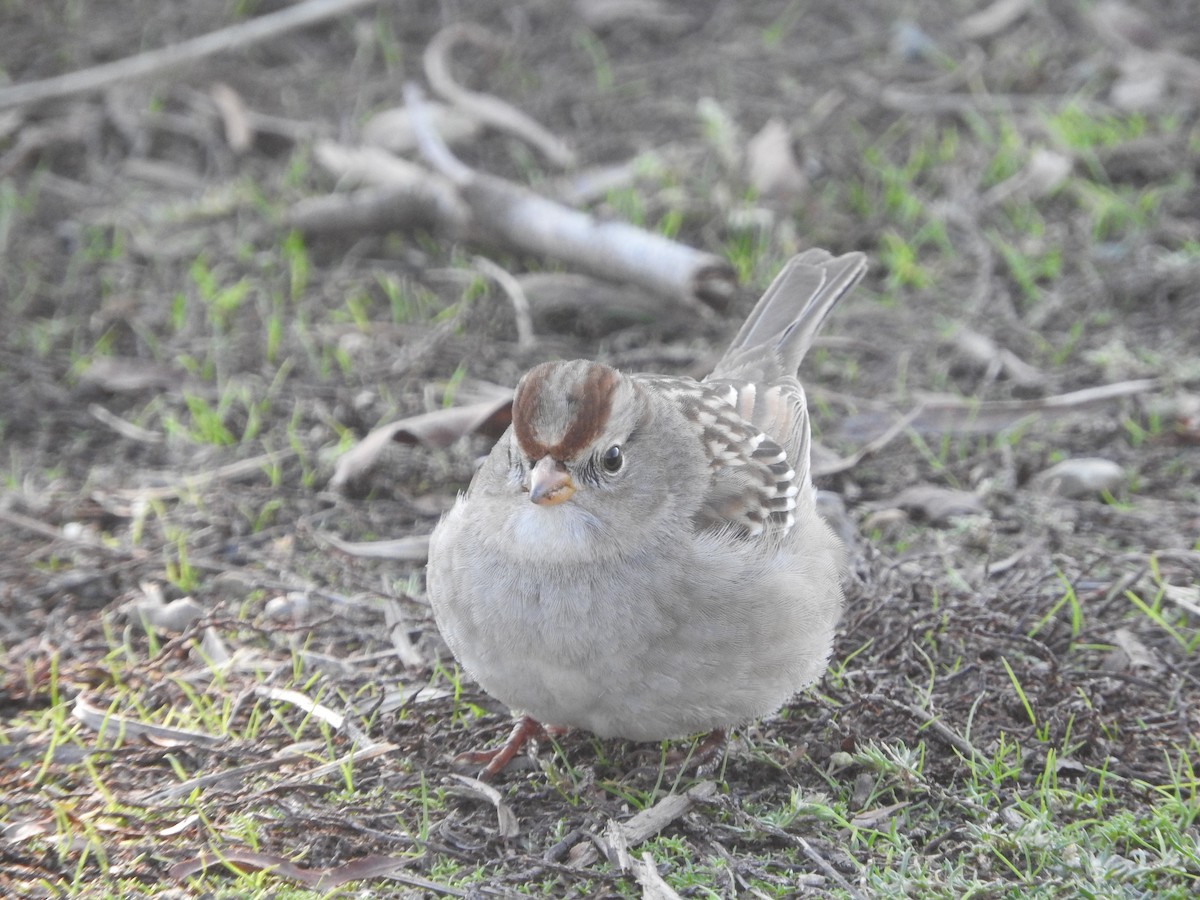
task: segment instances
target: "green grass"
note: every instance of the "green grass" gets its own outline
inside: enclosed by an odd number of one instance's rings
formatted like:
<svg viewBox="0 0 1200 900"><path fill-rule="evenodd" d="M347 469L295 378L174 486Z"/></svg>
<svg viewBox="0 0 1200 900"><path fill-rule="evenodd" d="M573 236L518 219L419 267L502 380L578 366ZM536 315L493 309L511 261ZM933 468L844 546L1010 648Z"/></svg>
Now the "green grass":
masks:
<svg viewBox="0 0 1200 900"><path fill-rule="evenodd" d="M81 147L54 147L0 181L0 285L9 318L0 341L0 388L25 406L1 409L3 511L37 520L43 532L3 523L5 628L1 635L6 853L39 874L13 888L20 896L158 897L168 888L220 898L406 896L419 888L379 879L314 891L269 871L219 865L174 884L169 867L200 853L256 852L307 868L387 854L452 892L643 897L642 887L607 864L578 873L542 858L560 840L626 820L695 782L666 764L688 741L638 747L576 735L543 743L532 772L516 767L495 785L522 825L517 839L498 839L494 808L449 779L451 755L506 731L506 721L451 663L406 668L393 642L406 635L431 661L436 651L420 567L352 558L321 541L428 531L486 443L469 438L447 451L403 448L358 497L325 492L332 461L376 421L459 402L474 378L509 379L516 361L485 328L487 281L469 274L476 246L430 233L308 239L283 227L289 202L335 188L306 143L224 162L203 197L110 197L101 209L71 205L88 167L56 168ZM1141 403L1106 408L1091 419L1033 423L990 437L912 434L836 480L873 545L855 556L843 637L828 673L811 693L770 721L746 728L714 773L719 795L642 844L672 888L687 897L849 895L818 859L866 897L1187 897L1200 884L1198 745L1193 722L1200 625L1185 604L1193 571L1150 544L1200 548L1186 514L1197 499L1184 422ZM1003 376L983 385L944 362L949 322L991 329L1047 374L1047 393L1100 382L1129 364L1187 388L1196 367L1171 322L1190 321L1187 273L1199 257L1189 157L1163 176L1113 164L1114 154L1148 138L1195 155L1199 138L1179 114L1099 114L1074 96L1102 96L1112 72L1064 88L1055 49L1040 43L990 57L952 95L1039 93L1044 108L903 114L835 81L812 80L788 45L805 28L805 3L793 2L748 24L741 38L771 64L750 102L725 74L704 85L634 162L635 180L610 192L594 210L726 256L743 285L764 285L793 252L815 244L870 252L872 279L838 312L837 339L814 348L803 373L825 444L852 452L840 420L863 411L892 411L927 393L1012 395ZM542 48L456 62L467 82L542 103L565 129L594 100L603 156L645 144L645 134L616 133L639 116L660 75L605 32L571 26L564 40L576 79L565 94L530 65ZM382 8L357 28L339 24L328 47L358 53L350 67L326 64L302 96L368 90L372 107L419 55L411 29ZM769 209L748 190L741 163L746 137L772 114L788 115L813 183L794 209ZM1131 473L1117 496L1079 502L1036 496L1030 475L1081 450L1119 457ZM987 520L941 527L890 515L889 500L913 480L987 494ZM144 360L180 372L179 383L150 391L84 393L86 368L104 357ZM1072 159L1066 182L1045 196L988 191L1024 174L1038 147ZM130 609L151 592L196 600L204 614L182 634L159 631ZM541 335L540 357L647 349L659 336L650 331L609 334L587 346L570 334ZM536 156L493 134L471 160L512 177L545 181ZM665 339L702 357L737 327L732 312ZM162 438L145 445L114 436L87 415L90 402ZM261 694L266 687L295 691L352 723L340 732L312 709ZM206 483L200 477L235 461L264 459L254 472ZM103 712L99 727L87 727L72 710L81 695ZM448 321L456 333L409 359L424 337ZM351 730L401 749L369 758ZM184 142L159 120L151 155ZM153 113L173 116L184 93L151 99ZM553 260L504 259L513 271L555 267ZM1112 270L1151 261L1130 288ZM1029 556L1007 573L988 568L1019 551ZM383 712L378 703L403 686L407 702ZM1121 643L1146 656L1122 669ZM362 118L358 106L336 109L337 122ZM176 731L142 739L138 725ZM483 86L472 63L496 75Z"/></svg>

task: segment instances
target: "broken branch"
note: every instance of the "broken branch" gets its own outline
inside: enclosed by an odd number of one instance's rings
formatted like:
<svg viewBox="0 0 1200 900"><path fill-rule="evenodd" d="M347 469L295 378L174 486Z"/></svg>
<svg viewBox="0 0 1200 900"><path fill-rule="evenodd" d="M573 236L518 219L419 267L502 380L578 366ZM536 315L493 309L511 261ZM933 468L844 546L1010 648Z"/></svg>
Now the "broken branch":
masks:
<svg viewBox="0 0 1200 900"><path fill-rule="evenodd" d="M306 0L293 6L179 43L89 68L0 90L0 109L97 92L122 82L181 68L218 53L241 48L373 3L378 0Z"/></svg>
<svg viewBox="0 0 1200 900"><path fill-rule="evenodd" d="M724 259L677 243L666 238L622 222L602 222L588 214L561 205L511 182L472 170L455 157L422 113L423 99L420 89L411 84L405 86L405 97L422 154L436 171L454 184L471 213L471 230L492 242L503 244L511 249L557 259L600 278L636 283L662 296L686 300L699 299L722 303L732 294L734 273Z"/></svg>

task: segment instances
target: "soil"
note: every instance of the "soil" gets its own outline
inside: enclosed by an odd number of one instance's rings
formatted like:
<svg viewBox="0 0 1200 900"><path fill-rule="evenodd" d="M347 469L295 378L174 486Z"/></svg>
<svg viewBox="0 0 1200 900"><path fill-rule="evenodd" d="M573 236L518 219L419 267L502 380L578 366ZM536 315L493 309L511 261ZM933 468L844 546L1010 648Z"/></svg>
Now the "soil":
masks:
<svg viewBox="0 0 1200 900"><path fill-rule="evenodd" d="M474 434L443 450L397 445L344 491L327 488L337 454L376 425L440 407L447 379L508 385L544 358L587 356L645 369L703 373L784 258L809 246L868 252L873 272L835 314L805 368L824 471L933 398L963 403L950 429L924 419L819 486L841 499L851 561L844 618L830 672L814 690L736 736L715 773L721 792L667 826L690 854L727 860L720 896L742 896L750 883L836 894L882 856L804 811L772 831L757 816L804 798L840 797L879 829L904 828L930 870L968 860L972 878L1015 885L1012 866L977 849L968 755L1013 766L995 788L1000 818L1049 777L1083 791L1110 777L1124 809L1146 810L1195 753L1200 702L1200 219L1196 82L1171 76L1133 113L1115 103L1130 45L1200 60L1192 3L1152 0L1116 17L1113 4L1033 4L1012 24L969 41L961 35L975 4L885 3L706 2L638 7L644 14L600 24L601 4L452 2L433 5L383 3L167 74L0 115L0 434L4 445L0 540L0 767L9 817L44 828L56 808L104 832L105 858L34 837L0 844L0 887L46 897L90 874L169 883L207 847L230 851L240 816L257 819L260 854L317 870L385 854L412 855L404 873L437 882L450 866L487 869L479 891L534 885L552 895L618 896L637 890L630 876L569 866L567 848L657 798L659 749L570 734L497 780L520 831L501 837L492 802L449 781L454 754L500 738L510 726L507 711L467 682L456 691L425 598L420 563L364 557L331 544L428 534L490 441ZM455 53L458 80L511 102L576 148L582 171L643 157L637 181L591 204L596 214L674 228L679 241L733 258L746 284L729 308L700 315L628 292L635 315L535 315L536 344L521 346L503 292L479 283L470 260L487 249L425 231L291 238L280 223L291 204L338 189L310 149L318 137L354 143L369 115L395 105L439 28L476 21L506 45ZM197 36L235 21L230 4L136 1L8 4L0 14L0 58L11 83L29 82ZM173 724L166 711L196 706L198 692L237 737L216 745L133 739L113 747L81 723L63 749L48 745L46 721L81 697L109 713ZM260 693L264 684L303 690L352 723L327 737L336 758L361 734L396 749L356 764L353 793L273 758L292 742L321 736L302 709ZM773 117L787 125L800 174L794 195L753 197L742 158L749 141ZM559 175L519 139L488 132L455 150L470 166L551 192ZM92 771L129 807L151 807L165 785L253 763L265 772L217 782L203 801L121 818L97 810ZM1070 162L1070 187L997 199L994 192L1040 148ZM1064 497L1039 473L1077 458L1104 458L1121 469L1107 488ZM989 402L1022 403L1148 378L1122 395L995 424ZM249 151L231 150L211 92L220 81L264 120ZM200 618L148 629L137 614L154 595L198 604ZM882 747L921 748L920 781L868 765L863 754ZM555 261L492 254L511 272L556 270ZM962 328L990 339L984 358L966 352ZM286 4L262 1L237 14L264 15ZM422 785L442 799L421 819Z"/></svg>

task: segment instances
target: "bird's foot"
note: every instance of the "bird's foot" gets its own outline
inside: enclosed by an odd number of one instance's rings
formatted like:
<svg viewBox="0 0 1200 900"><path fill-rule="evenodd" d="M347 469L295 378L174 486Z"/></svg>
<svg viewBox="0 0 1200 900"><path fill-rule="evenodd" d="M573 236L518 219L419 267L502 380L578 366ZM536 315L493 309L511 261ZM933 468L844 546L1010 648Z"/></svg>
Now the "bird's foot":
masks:
<svg viewBox="0 0 1200 900"><path fill-rule="evenodd" d="M455 763L484 765L478 777L487 782L505 768L528 742L563 734L566 729L553 726L544 726L528 715L518 719L507 739L498 747L490 750L468 751L455 757Z"/></svg>
<svg viewBox="0 0 1200 900"><path fill-rule="evenodd" d="M686 753L676 751L668 755L667 762L669 766L677 767L677 771L681 773L689 769L699 770L715 760L727 743L727 734L724 728L716 728L703 737L694 747Z"/></svg>
<svg viewBox="0 0 1200 900"><path fill-rule="evenodd" d="M660 777L677 778L692 770L698 775L703 775L706 767L720 758L720 754L727 742L727 734L725 729L717 728L705 735L692 747L685 751L676 749L670 751L653 764L644 764L633 769L629 774L656 775Z"/></svg>

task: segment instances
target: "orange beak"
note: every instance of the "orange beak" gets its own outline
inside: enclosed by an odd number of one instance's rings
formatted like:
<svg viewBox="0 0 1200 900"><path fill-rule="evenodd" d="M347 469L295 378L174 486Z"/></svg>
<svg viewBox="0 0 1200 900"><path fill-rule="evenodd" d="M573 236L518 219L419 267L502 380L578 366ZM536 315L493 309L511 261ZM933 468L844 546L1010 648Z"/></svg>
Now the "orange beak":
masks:
<svg viewBox="0 0 1200 900"><path fill-rule="evenodd" d="M556 505L570 499L576 490L574 483L564 465L546 455L534 465L530 476L529 489L530 500L534 503L544 506Z"/></svg>

